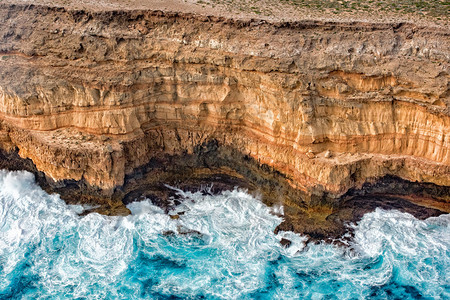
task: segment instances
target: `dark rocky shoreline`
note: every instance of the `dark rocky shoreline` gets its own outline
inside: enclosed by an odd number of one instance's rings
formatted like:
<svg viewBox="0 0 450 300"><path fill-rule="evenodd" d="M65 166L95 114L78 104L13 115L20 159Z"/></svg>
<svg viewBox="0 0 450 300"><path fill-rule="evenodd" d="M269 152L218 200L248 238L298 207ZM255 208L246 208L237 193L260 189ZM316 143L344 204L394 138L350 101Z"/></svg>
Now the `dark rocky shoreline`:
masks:
<svg viewBox="0 0 450 300"><path fill-rule="evenodd" d="M347 224L356 223L366 214L373 211L377 208L394 209L411 214L420 219L437 216L449 212L448 200L450 188L431 184L410 182L393 176L386 176L373 182L368 182L360 188L352 189L342 196L336 197L327 194L317 195L310 195L291 186L286 176L265 165L261 165L245 155L240 155L231 149L219 147L215 140L198 146L194 154L175 156L163 155L153 159L146 165L135 170L133 174L127 175L123 186L118 188L110 195L106 195L100 190L90 187L86 182L69 180L55 182L36 169L31 160L21 158L16 151L8 152L0 150L0 168L11 170L26 170L33 173L38 184L49 193L57 193L69 204L82 204L97 205L93 209L85 211L83 214L94 212L106 215L127 215L131 212L124 206L134 201L150 199L152 203L162 208L168 214L182 200L174 188L187 191L216 194L237 188L244 189L261 199L268 206L284 204L284 220L274 231L293 231L307 236L312 241L338 242L343 236L352 237L352 230Z"/></svg>

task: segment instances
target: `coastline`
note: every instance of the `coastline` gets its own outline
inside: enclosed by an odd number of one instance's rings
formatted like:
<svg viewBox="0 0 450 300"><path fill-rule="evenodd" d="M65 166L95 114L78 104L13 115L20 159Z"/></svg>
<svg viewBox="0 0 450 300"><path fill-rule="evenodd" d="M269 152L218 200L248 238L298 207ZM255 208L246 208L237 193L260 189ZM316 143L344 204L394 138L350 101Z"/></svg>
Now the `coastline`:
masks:
<svg viewBox="0 0 450 300"><path fill-rule="evenodd" d="M369 199L375 204L361 210L367 212L381 205L402 208L389 200L396 198L406 211L414 211L411 202L449 212L450 151L448 146L449 110L448 83L448 28L427 23L385 22L326 19L305 20L302 14L287 21L250 15L236 16L213 10L192 9L191 3L175 12L161 6L152 6L155 10L95 6L85 9L74 6L53 7L21 1L5 1L0 4L4 20L2 49L2 105L0 129L3 168L30 170L46 191L59 193L69 203L102 204L97 211L109 215L125 215L129 213L123 204L141 196L153 198L163 207L173 194L163 184L193 189L212 182L219 186L218 191L240 187L261 195L264 204L285 204L289 219L281 226L319 239L341 236L346 223L362 218L360 211L341 216L351 202L358 209L360 200ZM425 212L416 206L417 216L436 215L437 211ZM34 28L18 21L34 17ZM58 20L50 31L45 24ZM373 196L384 200L380 204Z"/></svg>

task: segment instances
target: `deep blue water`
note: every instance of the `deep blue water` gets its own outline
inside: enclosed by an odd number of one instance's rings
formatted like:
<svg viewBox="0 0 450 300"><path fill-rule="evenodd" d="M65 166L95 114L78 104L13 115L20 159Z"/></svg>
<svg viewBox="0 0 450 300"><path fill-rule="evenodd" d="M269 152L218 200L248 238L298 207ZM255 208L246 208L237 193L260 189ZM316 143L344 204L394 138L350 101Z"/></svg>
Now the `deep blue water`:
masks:
<svg viewBox="0 0 450 300"><path fill-rule="evenodd" d="M36 186L32 173L0 171L0 299L16 298L23 299L212 299L450 299L450 216L446 215L421 221L408 214L392 211L377 210L365 216L355 227L356 237L348 248L323 244L304 246L305 238L288 232L275 235L272 230L282 221L268 207L243 191L236 190L213 196L179 192L186 200L176 210L185 212L178 220L172 219L148 201L130 204L131 217L108 217L93 213L81 218L77 215L84 207L67 205L56 195L49 195ZM290 248L283 248L279 242L283 236L294 242ZM277 208L279 214L283 208Z"/></svg>

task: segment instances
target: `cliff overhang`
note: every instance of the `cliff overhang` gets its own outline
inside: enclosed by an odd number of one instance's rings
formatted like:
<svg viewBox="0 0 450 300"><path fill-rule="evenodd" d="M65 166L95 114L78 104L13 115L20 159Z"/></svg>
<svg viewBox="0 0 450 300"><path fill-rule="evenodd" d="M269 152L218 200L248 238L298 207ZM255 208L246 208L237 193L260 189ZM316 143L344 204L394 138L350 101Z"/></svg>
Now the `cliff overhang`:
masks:
<svg viewBox="0 0 450 300"><path fill-rule="evenodd" d="M86 11L40 6L0 5L0 147L2 151L2 167L32 170L49 191L58 191L68 200L103 203L109 207L109 213L127 213L122 204L140 194L163 201L171 193L164 189L164 184L195 186L212 181L223 188L237 185L262 194L267 204L284 204L291 219L314 215L325 220L348 199L367 193L381 195L396 194L445 212L449 211L450 162L449 31L442 28L422 27L411 24L307 21L273 23L263 20L236 20L219 17L157 11ZM419 195L421 200L411 198L411 194Z"/></svg>

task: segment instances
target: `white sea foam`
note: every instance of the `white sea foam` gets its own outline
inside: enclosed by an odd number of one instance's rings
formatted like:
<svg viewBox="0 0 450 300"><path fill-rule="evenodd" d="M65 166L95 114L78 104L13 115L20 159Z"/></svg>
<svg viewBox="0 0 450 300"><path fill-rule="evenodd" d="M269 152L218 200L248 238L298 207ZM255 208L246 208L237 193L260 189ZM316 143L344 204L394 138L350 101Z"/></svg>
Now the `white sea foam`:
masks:
<svg viewBox="0 0 450 300"><path fill-rule="evenodd" d="M108 217L93 213L83 217L76 215L85 209L80 206L68 206L56 195L48 195L36 185L31 173L0 171L0 298L14 297L23 298L61 298L116 299L162 298L173 295L188 299L201 297L231 299L288 299L299 298L320 299L336 297L342 299L388 298L392 297L409 298L424 296L435 298L449 298L450 218L446 215L421 221L404 212L379 210L365 215L355 228L355 238L351 245L354 251L326 244L304 246L305 238L290 232L272 233L282 219L282 208L270 209L242 190L226 191L219 195L208 195L178 191L183 202L169 214L179 214L179 219L173 219L149 201L136 202L128 205L133 215L125 217ZM292 245L286 249L279 244L282 237L292 241Z"/></svg>

